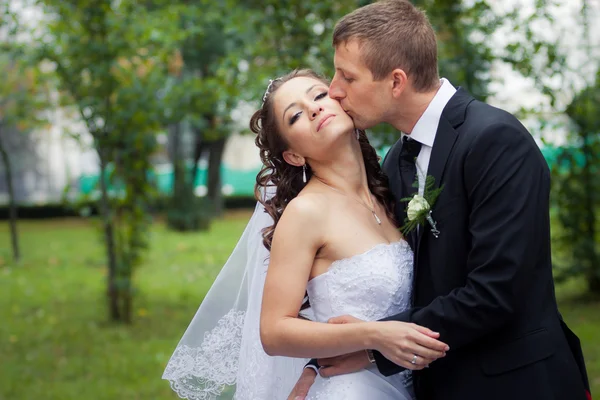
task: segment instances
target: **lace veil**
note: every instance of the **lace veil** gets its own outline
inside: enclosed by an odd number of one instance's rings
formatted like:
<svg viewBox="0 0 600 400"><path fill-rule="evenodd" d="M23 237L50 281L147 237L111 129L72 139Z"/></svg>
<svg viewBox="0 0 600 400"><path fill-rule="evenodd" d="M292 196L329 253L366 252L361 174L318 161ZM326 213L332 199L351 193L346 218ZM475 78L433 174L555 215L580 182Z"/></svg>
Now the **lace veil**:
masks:
<svg viewBox="0 0 600 400"><path fill-rule="evenodd" d="M272 220L261 204L257 203L254 213L231 255L219 274L177 346L167 365L162 378L169 381L173 390L182 398L192 400L233 399L239 400L286 399L295 384L307 360L295 358L267 356L260 342L259 323L263 289L270 255L262 242L262 229L272 224ZM270 197L275 192L273 187L263 195Z"/></svg>

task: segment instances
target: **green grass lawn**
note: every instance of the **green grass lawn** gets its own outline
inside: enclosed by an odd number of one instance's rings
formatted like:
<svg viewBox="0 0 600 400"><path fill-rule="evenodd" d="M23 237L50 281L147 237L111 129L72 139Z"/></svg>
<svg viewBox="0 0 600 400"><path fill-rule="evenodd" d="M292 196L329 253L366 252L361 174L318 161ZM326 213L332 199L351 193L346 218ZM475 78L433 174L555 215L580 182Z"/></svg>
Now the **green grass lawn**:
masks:
<svg viewBox="0 0 600 400"><path fill-rule="evenodd" d="M161 223L156 223L152 232L151 252L135 277L138 291L135 303L135 323L130 328L107 323L104 290L106 273L99 230L93 222L80 219L68 219L44 221L26 221L19 224L24 258L19 266L10 265L8 226L4 221L0 229L0 400L67 400L74 399L107 400L121 399L134 400L176 399L167 382L160 379L164 366L214 278L232 250L250 214L242 211L214 223L210 231L205 233L180 234L167 231ZM560 287L561 309L565 318L582 340L594 393L600 394L600 301L582 301L574 295L581 289L578 282Z"/></svg>

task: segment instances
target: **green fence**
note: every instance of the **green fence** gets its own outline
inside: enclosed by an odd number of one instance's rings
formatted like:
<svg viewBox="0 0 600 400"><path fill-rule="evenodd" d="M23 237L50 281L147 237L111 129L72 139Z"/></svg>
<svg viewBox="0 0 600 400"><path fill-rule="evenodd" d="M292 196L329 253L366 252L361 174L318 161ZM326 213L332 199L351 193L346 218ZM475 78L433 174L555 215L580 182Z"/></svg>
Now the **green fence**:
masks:
<svg viewBox="0 0 600 400"><path fill-rule="evenodd" d="M222 186L223 193L225 197L252 197L254 192L254 186L259 168L244 170L238 170L230 168L225 164L221 166ZM151 172L158 190L162 194L167 194L171 193L173 184L173 172L171 167L161 167ZM80 190L82 194L89 195L93 195L97 190L98 175L85 175L80 178ZM203 196L206 192L207 169L200 165L196 181L196 195ZM555 147L545 146L541 150L549 165L553 165L556 161L558 154L564 149ZM378 150L378 154L382 157L387 153L390 147L385 147Z"/></svg>

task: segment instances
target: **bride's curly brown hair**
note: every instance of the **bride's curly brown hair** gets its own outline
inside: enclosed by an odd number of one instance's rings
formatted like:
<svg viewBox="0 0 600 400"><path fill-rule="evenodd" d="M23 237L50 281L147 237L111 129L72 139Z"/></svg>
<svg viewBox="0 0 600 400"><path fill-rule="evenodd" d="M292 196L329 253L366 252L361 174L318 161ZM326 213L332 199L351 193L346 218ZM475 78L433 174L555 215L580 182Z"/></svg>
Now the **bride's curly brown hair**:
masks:
<svg viewBox="0 0 600 400"><path fill-rule="evenodd" d="M270 250L275 229L288 203L298 195L305 185L303 181L303 168L290 165L283 159L283 152L289 148L289 144L280 132L277 126L274 114L273 95L285 82L297 77L306 77L318 80L329 86L329 81L311 70L303 69L294 71L273 81L269 86L265 94L263 106L254 113L250 121L250 128L256 135L255 143L260 150L260 155L263 165L256 178L255 197L265 208L268 214L272 217L274 224L263 230L263 242L266 248ZM383 172L379 163L380 159L375 150L370 144L364 131L359 131L359 141L364 161L369 189L378 201L385 209L388 218L394 221L394 200L388 185L388 178ZM266 193L269 187L276 187L276 193L269 199L260 193ZM313 175L309 165L306 166L307 181Z"/></svg>

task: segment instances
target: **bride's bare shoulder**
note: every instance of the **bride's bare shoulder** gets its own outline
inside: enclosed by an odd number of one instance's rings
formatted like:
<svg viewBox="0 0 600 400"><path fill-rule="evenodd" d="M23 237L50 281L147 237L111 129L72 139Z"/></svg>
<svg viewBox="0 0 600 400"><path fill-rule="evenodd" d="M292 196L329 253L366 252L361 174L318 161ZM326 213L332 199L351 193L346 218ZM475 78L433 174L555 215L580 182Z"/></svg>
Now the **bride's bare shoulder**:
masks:
<svg viewBox="0 0 600 400"><path fill-rule="evenodd" d="M328 212L324 208L326 202L319 193L307 193L298 196L288 203L278 223L274 233L273 244L273 249L277 249L283 243L293 244L296 250L303 248L311 248L314 252L323 245L325 238L326 226L325 219Z"/></svg>
<svg viewBox="0 0 600 400"><path fill-rule="evenodd" d="M299 218L307 222L322 221L322 218L327 214L328 204L328 199L326 195L318 192L301 192L299 195L289 202L284 211L282 217L293 218Z"/></svg>

